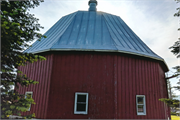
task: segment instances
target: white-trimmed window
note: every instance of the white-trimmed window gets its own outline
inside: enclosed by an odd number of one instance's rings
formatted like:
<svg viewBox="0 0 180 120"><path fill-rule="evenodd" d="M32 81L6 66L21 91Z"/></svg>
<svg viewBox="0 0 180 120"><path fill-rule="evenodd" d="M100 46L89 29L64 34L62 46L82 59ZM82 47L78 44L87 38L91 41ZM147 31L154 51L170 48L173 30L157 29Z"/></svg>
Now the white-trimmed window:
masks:
<svg viewBox="0 0 180 120"><path fill-rule="evenodd" d="M87 114L88 108L88 93L84 93L76 92L75 95L75 101L74 110L74 114Z"/></svg>
<svg viewBox="0 0 180 120"><path fill-rule="evenodd" d="M34 93L30 91L29 93L29 91L25 93L25 98L31 99L33 94ZM30 103L30 106L28 110L26 111L30 111L31 105Z"/></svg>
<svg viewBox="0 0 180 120"><path fill-rule="evenodd" d="M145 95L136 95L136 105L137 111L137 115L146 115L146 108Z"/></svg>

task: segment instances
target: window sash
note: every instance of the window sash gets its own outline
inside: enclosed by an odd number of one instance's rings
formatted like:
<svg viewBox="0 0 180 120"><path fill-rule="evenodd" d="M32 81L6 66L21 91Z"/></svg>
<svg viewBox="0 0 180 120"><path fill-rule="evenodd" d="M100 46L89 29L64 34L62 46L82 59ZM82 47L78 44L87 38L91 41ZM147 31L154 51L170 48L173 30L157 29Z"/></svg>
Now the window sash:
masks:
<svg viewBox="0 0 180 120"><path fill-rule="evenodd" d="M137 112L142 113L144 113L144 105L137 105ZM142 109L142 111L138 111L141 109ZM138 107L141 106L142 106L142 108Z"/></svg>
<svg viewBox="0 0 180 120"><path fill-rule="evenodd" d="M79 104L86 104L86 102L76 102Z"/></svg>
<svg viewBox="0 0 180 120"><path fill-rule="evenodd" d="M74 114L87 114L88 106L88 93L84 93L76 92L75 95L75 103L74 110ZM86 95L86 102L77 102L78 95ZM79 104L85 104L86 105L85 108L86 106L85 111L77 111L78 105Z"/></svg>
<svg viewBox="0 0 180 120"><path fill-rule="evenodd" d="M33 95L33 92L29 91L25 93L25 98L27 98L27 94L31 94L31 99ZM28 110L26 111L30 111L31 107L31 103L30 106Z"/></svg>
<svg viewBox="0 0 180 120"><path fill-rule="evenodd" d="M145 95L136 95L136 107L137 115L146 115L146 104ZM138 99L139 97L143 97L143 104L141 103L142 104L138 103ZM141 109L144 111L141 111L143 112L139 111L139 106L140 106L144 107Z"/></svg>

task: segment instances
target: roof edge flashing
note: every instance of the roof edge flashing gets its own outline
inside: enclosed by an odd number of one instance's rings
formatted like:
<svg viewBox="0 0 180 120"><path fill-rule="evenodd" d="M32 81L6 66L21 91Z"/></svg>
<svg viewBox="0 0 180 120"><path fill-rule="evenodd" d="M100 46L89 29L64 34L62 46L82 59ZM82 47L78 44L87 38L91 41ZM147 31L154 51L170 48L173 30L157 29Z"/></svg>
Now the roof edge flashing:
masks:
<svg viewBox="0 0 180 120"><path fill-rule="evenodd" d="M100 50L88 49L84 50L83 48L83 50L79 49L47 49L45 50L33 52L30 53L36 54L45 52L56 51L84 51L99 52L111 52L122 53L129 54L133 55L140 56L144 57L149 58L160 61L160 62L164 63L165 68L166 68L165 72L168 72L169 70L169 69L166 63L163 58L159 58L151 56L149 56L141 54L131 52L118 50Z"/></svg>

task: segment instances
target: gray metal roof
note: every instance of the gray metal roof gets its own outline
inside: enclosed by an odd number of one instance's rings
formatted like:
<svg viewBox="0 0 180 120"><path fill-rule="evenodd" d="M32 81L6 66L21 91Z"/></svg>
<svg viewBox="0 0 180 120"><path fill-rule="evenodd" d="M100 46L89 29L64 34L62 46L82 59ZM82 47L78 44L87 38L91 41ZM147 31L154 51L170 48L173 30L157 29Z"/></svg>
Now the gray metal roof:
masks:
<svg viewBox="0 0 180 120"><path fill-rule="evenodd" d="M71 50L80 51L98 51L115 52L119 52L138 55L152 58L160 60L164 60L162 58L157 55L127 26L127 24L118 16L102 12L92 11L78 11L63 17L55 24L44 34L48 37L46 38L42 38L40 42L37 40L31 47L24 51L24 52L31 53L38 53L48 51L73 51Z"/></svg>

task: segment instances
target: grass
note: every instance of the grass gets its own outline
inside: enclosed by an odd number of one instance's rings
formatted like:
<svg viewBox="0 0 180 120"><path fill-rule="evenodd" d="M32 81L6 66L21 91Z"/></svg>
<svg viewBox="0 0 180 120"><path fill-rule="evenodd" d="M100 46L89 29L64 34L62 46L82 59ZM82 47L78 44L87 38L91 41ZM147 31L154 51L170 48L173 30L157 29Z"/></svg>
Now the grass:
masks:
<svg viewBox="0 0 180 120"><path fill-rule="evenodd" d="M171 115L171 120L180 120L180 117L179 116Z"/></svg>

